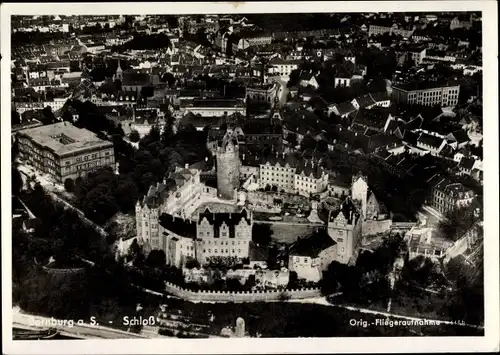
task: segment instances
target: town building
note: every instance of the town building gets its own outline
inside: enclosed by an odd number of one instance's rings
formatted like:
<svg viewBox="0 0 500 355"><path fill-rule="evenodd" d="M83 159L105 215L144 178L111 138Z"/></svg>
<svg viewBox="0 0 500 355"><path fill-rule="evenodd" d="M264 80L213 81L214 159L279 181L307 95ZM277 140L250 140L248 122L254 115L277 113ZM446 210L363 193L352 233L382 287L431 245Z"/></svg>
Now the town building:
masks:
<svg viewBox="0 0 500 355"><path fill-rule="evenodd" d="M470 204L474 198L474 192L460 183L455 183L446 178L433 177L431 180L432 187L428 202L431 206L444 215L458 208L464 207Z"/></svg>
<svg viewBox="0 0 500 355"><path fill-rule="evenodd" d="M239 212L230 213L224 212L212 212L207 208L204 212L199 214L196 229L196 235L197 239L201 245L200 249L197 253L197 258L202 265L217 257L235 258L241 260L249 257L249 250L252 237L252 226L253 222L252 213L244 209Z"/></svg>
<svg viewBox="0 0 500 355"><path fill-rule="evenodd" d="M392 98L395 102L407 104L417 104L427 106L439 105L443 107L452 107L457 105L460 91L460 84L452 82L444 84L439 84L435 82L414 82L409 84L396 85L392 87Z"/></svg>
<svg viewBox="0 0 500 355"><path fill-rule="evenodd" d="M219 117L238 113L246 117L246 106L241 100L235 99L209 98L202 98L204 99L183 100L180 104L180 112L182 115L190 113L204 117Z"/></svg>
<svg viewBox="0 0 500 355"><path fill-rule="evenodd" d="M63 183L67 178L74 179L85 176L89 172L99 167L108 166L115 168L114 148L112 143L98 138L93 132L75 127L70 122L60 122L54 124L22 130L16 133L18 142L20 157L28 162L41 172L51 175L56 181Z"/></svg>
<svg viewBox="0 0 500 355"><path fill-rule="evenodd" d="M324 229L323 229L306 238L300 238L290 246L289 251L288 269L292 272L296 272L298 279L304 279L308 281L317 282L322 279L322 272L327 270L328 266L336 259L337 253L337 243L328 234Z"/></svg>
<svg viewBox="0 0 500 355"><path fill-rule="evenodd" d="M329 212L327 228L328 234L336 243L336 249L334 259L340 263L346 264L350 262L355 254L355 251L359 245L361 238L362 216L356 207L352 198L351 197L347 197L336 211Z"/></svg>

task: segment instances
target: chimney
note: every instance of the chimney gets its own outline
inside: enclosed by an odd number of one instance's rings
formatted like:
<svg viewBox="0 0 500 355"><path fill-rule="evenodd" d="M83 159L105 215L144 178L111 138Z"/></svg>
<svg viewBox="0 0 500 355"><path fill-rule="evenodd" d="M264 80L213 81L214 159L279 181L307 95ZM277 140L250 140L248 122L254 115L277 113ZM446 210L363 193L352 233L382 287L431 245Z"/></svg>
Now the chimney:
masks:
<svg viewBox="0 0 500 355"><path fill-rule="evenodd" d="M189 164L186 163L185 165L185 169L188 169L189 165Z"/></svg>

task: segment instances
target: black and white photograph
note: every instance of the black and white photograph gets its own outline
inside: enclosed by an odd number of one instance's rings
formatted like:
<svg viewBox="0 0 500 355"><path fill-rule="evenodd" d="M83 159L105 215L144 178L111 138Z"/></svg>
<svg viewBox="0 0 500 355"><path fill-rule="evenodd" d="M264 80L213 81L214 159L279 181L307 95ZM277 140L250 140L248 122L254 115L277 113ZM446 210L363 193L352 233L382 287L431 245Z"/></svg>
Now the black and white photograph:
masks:
<svg viewBox="0 0 500 355"><path fill-rule="evenodd" d="M409 2L382 3L257 3L174 3L10 4L2 7L2 224L3 326L9 353L105 353L125 352L273 353L283 349L312 352L361 350L358 338L373 337L383 349L403 353L438 339L449 342L435 349L498 349L498 67L496 2L451 2ZM135 341L130 343L110 342L92 348L84 344L102 339ZM300 339L318 341L309 346L299 346ZM364 351L377 351L366 342Z"/></svg>

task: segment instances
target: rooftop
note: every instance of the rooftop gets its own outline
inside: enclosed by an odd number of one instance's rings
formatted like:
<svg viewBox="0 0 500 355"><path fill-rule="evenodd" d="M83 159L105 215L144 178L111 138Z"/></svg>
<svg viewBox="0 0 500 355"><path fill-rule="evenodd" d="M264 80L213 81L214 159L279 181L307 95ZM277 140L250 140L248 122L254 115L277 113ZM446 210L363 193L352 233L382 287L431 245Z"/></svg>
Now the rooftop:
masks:
<svg viewBox="0 0 500 355"><path fill-rule="evenodd" d="M309 237L305 238L299 238L296 242L291 245L289 253L290 255L303 256L314 257L312 258L318 257L320 252L336 244L336 243L328 234L325 229L320 229L313 234Z"/></svg>
<svg viewBox="0 0 500 355"><path fill-rule="evenodd" d="M36 143L51 150L58 155L64 155L75 151L97 147L108 148L113 147L112 143L97 138L97 135L92 132L85 129L81 129L74 126L68 122L61 122L53 124L24 130L18 134L29 136Z"/></svg>

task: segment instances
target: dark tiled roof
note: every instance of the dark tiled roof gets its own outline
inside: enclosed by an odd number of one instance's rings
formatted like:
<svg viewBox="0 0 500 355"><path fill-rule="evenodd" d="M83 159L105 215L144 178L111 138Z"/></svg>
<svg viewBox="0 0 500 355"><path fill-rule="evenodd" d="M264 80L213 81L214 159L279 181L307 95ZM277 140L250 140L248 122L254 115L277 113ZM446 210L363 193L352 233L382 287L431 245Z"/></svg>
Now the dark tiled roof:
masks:
<svg viewBox="0 0 500 355"><path fill-rule="evenodd" d="M251 217L249 212L245 208L240 212L231 213L227 212L212 212L207 208L203 213L199 213L198 224L200 224L205 218L214 228L215 235L219 235L219 230L222 225L225 224L229 227L229 237L234 239L235 235L235 226L239 224L243 219L249 224L251 224Z"/></svg>
<svg viewBox="0 0 500 355"><path fill-rule="evenodd" d="M159 223L162 227L176 234L181 236L196 239L196 222L167 214L164 213L160 216Z"/></svg>
<svg viewBox="0 0 500 355"><path fill-rule="evenodd" d="M139 85L142 86L146 86L150 84L150 77L148 74L142 73L137 73L132 72L128 73L123 73L122 86L135 86Z"/></svg>
<svg viewBox="0 0 500 355"><path fill-rule="evenodd" d="M265 248L258 246L253 242L251 241L249 244L249 260L252 261L267 261L268 259L268 250Z"/></svg>
<svg viewBox="0 0 500 355"><path fill-rule="evenodd" d="M356 102L359 104L360 108L364 108L375 104L376 102L372 97L370 94L367 94L356 98Z"/></svg>
<svg viewBox="0 0 500 355"><path fill-rule="evenodd" d="M403 137L403 141L411 145L416 145L418 140L418 134L408 130L407 129L404 133Z"/></svg>
<svg viewBox="0 0 500 355"><path fill-rule="evenodd" d="M352 104L351 102L347 101L339 104L335 105L340 114L341 115L348 114L352 112L356 111L356 109Z"/></svg>
<svg viewBox="0 0 500 355"><path fill-rule="evenodd" d="M471 141L467 133L462 129L461 129L452 133L453 136L457 142L458 143L460 144L463 143Z"/></svg>
<svg viewBox="0 0 500 355"><path fill-rule="evenodd" d="M380 102L389 100L389 96L388 96L387 92L383 91L385 92L380 92L372 93L370 94L372 98L375 102Z"/></svg>
<svg viewBox="0 0 500 355"><path fill-rule="evenodd" d="M351 198L350 199L349 197L345 199L337 210L331 213L329 220L331 222L333 222L337 217L341 212L349 224L355 224L358 220L360 217L360 215L354 203Z"/></svg>
<svg viewBox="0 0 500 355"><path fill-rule="evenodd" d="M425 145L430 146L434 148L439 148L443 141L443 139L438 137L433 136L423 133L421 133L417 141Z"/></svg>
<svg viewBox="0 0 500 355"><path fill-rule="evenodd" d="M386 123L389 116L389 110L375 108L370 110L360 110L356 112L351 113L350 116L353 120L352 122L361 125L365 127L370 127L382 131Z"/></svg>
<svg viewBox="0 0 500 355"><path fill-rule="evenodd" d="M461 159L460 163L460 167L466 170L470 170L473 168L475 161L475 159L471 158L467 158L465 157Z"/></svg>
<svg viewBox="0 0 500 355"><path fill-rule="evenodd" d="M325 229L320 229L312 235L310 237L298 239L290 248L289 254L299 256L306 256L314 258L318 256L322 251L336 244L336 243L328 234Z"/></svg>

